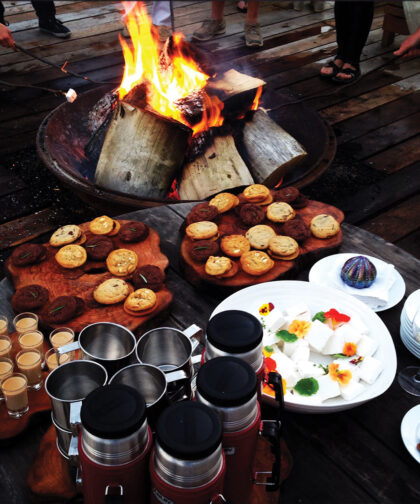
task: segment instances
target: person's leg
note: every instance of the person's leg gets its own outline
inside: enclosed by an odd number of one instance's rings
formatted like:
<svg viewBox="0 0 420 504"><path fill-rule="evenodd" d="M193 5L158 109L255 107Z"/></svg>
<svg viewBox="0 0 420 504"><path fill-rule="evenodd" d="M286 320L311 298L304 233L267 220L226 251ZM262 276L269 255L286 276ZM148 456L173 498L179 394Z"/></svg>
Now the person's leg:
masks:
<svg viewBox="0 0 420 504"><path fill-rule="evenodd" d="M56 12L54 3L53 1L37 0L32 0L32 4L37 15L39 20L39 25L40 31L47 33L60 38L67 38L71 35L71 31L58 20L55 16Z"/></svg>
<svg viewBox="0 0 420 504"><path fill-rule="evenodd" d="M246 19L246 23L253 24L259 23L258 22L258 14L260 3L259 1L249 1L248 4L247 14Z"/></svg>
<svg viewBox="0 0 420 504"><path fill-rule="evenodd" d="M192 39L198 41L204 41L209 40L215 36L221 34L225 33L226 29L226 25L223 17L224 5L225 1L213 1L212 6L211 19L206 19L200 27L192 34Z"/></svg>
<svg viewBox="0 0 420 504"><path fill-rule="evenodd" d="M333 61L321 68L320 73L322 77L333 77L338 71L338 69L342 67L343 63L342 49L348 36L348 24L346 20L347 13L346 11L348 2L336 1L334 5L334 11L336 30L337 54Z"/></svg>
<svg viewBox="0 0 420 504"><path fill-rule="evenodd" d="M56 12L55 6L53 1L32 0L31 2L36 14L40 21L45 21L55 18Z"/></svg>
<svg viewBox="0 0 420 504"><path fill-rule="evenodd" d="M0 23L6 25L6 24L4 17L4 10L5 10L3 5L1 1L0 2Z"/></svg>
<svg viewBox="0 0 420 504"><path fill-rule="evenodd" d="M223 1L213 1L212 4L212 13L211 18L219 22L223 21L223 15L225 2Z"/></svg>
<svg viewBox="0 0 420 504"><path fill-rule="evenodd" d="M161 1L153 1L152 8L152 23L157 26L166 26L171 27L171 18L170 1L165 1L159 0Z"/></svg>
<svg viewBox="0 0 420 504"><path fill-rule="evenodd" d="M260 26L258 23L258 13L260 2L258 1L248 1L248 7L247 14L245 24L245 42L248 47L259 47L263 46L263 39Z"/></svg>

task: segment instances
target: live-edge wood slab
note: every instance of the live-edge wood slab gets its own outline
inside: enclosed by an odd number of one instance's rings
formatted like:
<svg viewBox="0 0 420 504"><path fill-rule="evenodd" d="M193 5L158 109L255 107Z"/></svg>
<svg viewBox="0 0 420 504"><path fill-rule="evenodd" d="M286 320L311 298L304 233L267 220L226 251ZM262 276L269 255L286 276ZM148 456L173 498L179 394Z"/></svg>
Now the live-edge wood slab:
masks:
<svg viewBox="0 0 420 504"><path fill-rule="evenodd" d="M107 269L105 262L96 262L88 260L83 266L71 269L64 268L58 264L54 257L60 248L45 244L47 251L47 258L41 263L24 267L15 267L9 258L6 262L6 271L16 289L32 284L38 284L48 289L50 293L50 301L60 296L69 295L80 296L85 302L85 310L81 315L69 321L56 325L46 323L44 313L45 307L35 313L39 315L41 324L46 328L69 327L78 332L88 325L97 322L114 322L122 325L134 331L168 308L173 298L172 294L165 286L156 293L157 298L155 310L147 315L138 317L127 314L123 309L123 303L111 305L100 305L93 300L92 293L96 286L107 279L114 277ZM157 266L164 272L169 263L168 258L160 251L160 236L154 229L150 228L149 236L144 241L136 243L127 243L120 240L118 235L110 237L113 241L116 249L123 248L133 250L138 256L138 266L150 264ZM89 237L88 223L78 225ZM121 226L129 221L119 220ZM129 281L130 277L121 277Z"/></svg>
<svg viewBox="0 0 420 504"><path fill-rule="evenodd" d="M180 259L181 266L188 281L199 287L208 284L226 287L233 289L238 289L259 283L288 278L292 273L300 270L307 265L309 261L314 261L332 253L338 249L342 241L342 234L341 229L337 235L327 239L319 239L312 235L299 246L300 254L296 259L291 261L279 260L274 260L274 267L265 274L258 276L253 276L245 272L239 267L239 272L231 278L216 278L205 273L205 263L199 263L192 260L189 252L194 243L186 236L182 239ZM312 218L319 214L328 214L332 216L341 224L345 218L342 211L335 207L321 202L310 200L306 207L296 210L296 216L300 216L309 227ZM220 236L234 234L245 235L247 230L250 226L244 228L233 209L219 216L218 227ZM281 234L281 224L277 224L266 219L261 223L273 228L277 234ZM239 264L239 258L229 258L233 261ZM217 255L225 255L222 251Z"/></svg>

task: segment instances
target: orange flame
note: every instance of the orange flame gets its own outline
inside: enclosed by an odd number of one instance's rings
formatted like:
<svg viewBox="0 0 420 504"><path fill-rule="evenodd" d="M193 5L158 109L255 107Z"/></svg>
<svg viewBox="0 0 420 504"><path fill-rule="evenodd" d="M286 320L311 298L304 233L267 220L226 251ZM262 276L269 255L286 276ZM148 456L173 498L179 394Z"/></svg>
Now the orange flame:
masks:
<svg viewBox="0 0 420 504"><path fill-rule="evenodd" d="M147 102L150 108L162 115L176 120L192 128L195 135L213 126L220 126L223 122L221 111L223 107L223 103L215 97L210 97L203 92L205 109L200 122L194 125L190 124L176 104L178 100L188 97L194 92L200 91L206 86L209 76L201 71L197 63L188 55L183 52L184 37L182 33L176 33L172 36L171 47L171 56L164 66L161 63L161 55L157 38L152 32L152 25L142 2L133 2L128 5L124 5L126 12L124 20L129 32L133 46L132 49L120 35L120 41L123 51L125 62L124 74L119 90L119 97L121 101L132 88L142 83L147 83Z"/></svg>
<svg viewBox="0 0 420 504"><path fill-rule="evenodd" d="M259 86L256 93L253 103L251 107L251 110L257 110L259 106L259 102L262 94L263 88L262 86Z"/></svg>

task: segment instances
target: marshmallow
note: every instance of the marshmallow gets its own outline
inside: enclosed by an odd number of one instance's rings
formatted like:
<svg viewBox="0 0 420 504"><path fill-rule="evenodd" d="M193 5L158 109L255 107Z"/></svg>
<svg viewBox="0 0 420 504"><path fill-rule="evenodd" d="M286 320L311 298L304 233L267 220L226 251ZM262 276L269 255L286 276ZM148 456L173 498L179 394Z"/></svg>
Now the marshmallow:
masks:
<svg viewBox="0 0 420 504"><path fill-rule="evenodd" d="M272 331L276 332L285 328L287 322L281 311L276 308L274 308L269 314L264 317L265 328L266 327L268 331Z"/></svg>
<svg viewBox="0 0 420 504"><path fill-rule="evenodd" d="M71 88L70 88L65 95L68 102L72 103L76 100L78 96L75 90Z"/></svg>
<svg viewBox="0 0 420 504"><path fill-rule="evenodd" d="M308 343L303 339L299 338L296 341L292 342L283 342L283 346L282 347L283 353L289 357L291 357L294 352L299 348L302 347L309 348L309 347Z"/></svg>
<svg viewBox="0 0 420 504"><path fill-rule="evenodd" d="M301 379L305 378L314 377L316 378L325 374L325 372L322 367L315 363L310 361L297 361L296 364L297 370Z"/></svg>
<svg viewBox="0 0 420 504"><path fill-rule="evenodd" d="M308 361L310 356L310 352L309 345L306 344L306 346L300 345L296 348L296 350L292 353L291 358L294 362L303 361Z"/></svg>
<svg viewBox="0 0 420 504"><path fill-rule="evenodd" d="M282 377L286 382L286 387L294 387L298 380L299 376L296 370L296 366L294 362L282 352L274 353L270 356L276 363L276 370Z"/></svg>
<svg viewBox="0 0 420 504"><path fill-rule="evenodd" d="M319 385L319 389L317 393L322 401L339 396L341 392L338 382L331 379L328 374L316 378Z"/></svg>
<svg viewBox="0 0 420 504"><path fill-rule="evenodd" d="M324 347L322 351L322 353L327 355L336 354L342 353L343 351L345 341L341 334L337 333L337 331L334 332L334 333L329 339Z"/></svg>
<svg viewBox="0 0 420 504"><path fill-rule="evenodd" d="M357 346L357 355L365 357L369 357L373 355L376 351L378 347L378 342L366 335L363 335Z"/></svg>
<svg viewBox="0 0 420 504"><path fill-rule="evenodd" d="M319 321L320 320L316 320L312 323L308 332L305 337L305 339L310 345L311 349L321 354L323 350L330 338L333 334L333 331L325 324Z"/></svg>
<svg viewBox="0 0 420 504"><path fill-rule="evenodd" d="M358 332L363 335L365 334L369 334L369 331L367 327L362 321L359 316L355 315L352 315L350 320L348 324L346 324L347 327L351 327L353 328Z"/></svg>
<svg viewBox="0 0 420 504"><path fill-rule="evenodd" d="M362 337L362 333L353 326L349 324L345 324L335 329L335 334L339 335L343 338L344 342L344 343L349 342L351 342L357 345ZM340 353L338 352L333 352L336 353Z"/></svg>
<svg viewBox="0 0 420 504"><path fill-rule="evenodd" d="M306 305L302 303L303 304L296 304L285 310L284 314L289 326L294 320L302 320L310 322L312 319L311 314L309 309Z"/></svg>
<svg viewBox="0 0 420 504"><path fill-rule="evenodd" d="M364 391L365 388L366 387L359 382L355 382L353 379L348 385L344 386L340 386L341 394L341 395L345 400L349 401L353 399L359 395Z"/></svg>
<svg viewBox="0 0 420 504"><path fill-rule="evenodd" d="M383 369L383 365L381 361L369 356L364 358L359 367L360 378L369 384L373 384L381 373Z"/></svg>

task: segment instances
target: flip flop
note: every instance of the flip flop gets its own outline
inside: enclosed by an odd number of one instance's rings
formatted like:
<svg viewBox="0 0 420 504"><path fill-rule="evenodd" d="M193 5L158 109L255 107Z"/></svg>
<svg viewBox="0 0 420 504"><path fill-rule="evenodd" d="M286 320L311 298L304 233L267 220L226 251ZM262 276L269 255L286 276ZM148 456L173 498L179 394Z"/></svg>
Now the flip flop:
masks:
<svg viewBox="0 0 420 504"><path fill-rule="evenodd" d="M360 79L361 75L360 69L358 68L354 69L350 68L342 69L344 68L340 69L338 73L342 73L348 75L350 75L350 78L341 78L337 76L337 75L332 78L332 81L338 84L342 85L354 83L358 80Z"/></svg>
<svg viewBox="0 0 420 504"><path fill-rule="evenodd" d="M325 74L319 73L319 76L322 78L326 79L330 79L334 77L341 71L341 67L339 67L335 64L335 60L332 60L325 65L322 67L328 67L333 69L332 73L330 74Z"/></svg>

